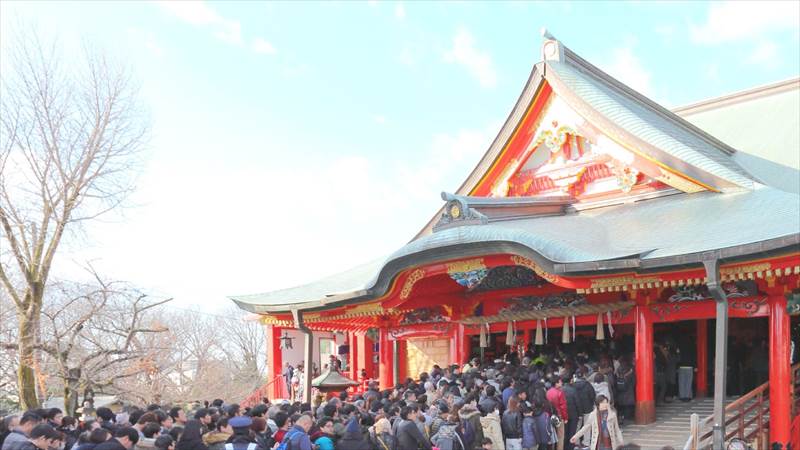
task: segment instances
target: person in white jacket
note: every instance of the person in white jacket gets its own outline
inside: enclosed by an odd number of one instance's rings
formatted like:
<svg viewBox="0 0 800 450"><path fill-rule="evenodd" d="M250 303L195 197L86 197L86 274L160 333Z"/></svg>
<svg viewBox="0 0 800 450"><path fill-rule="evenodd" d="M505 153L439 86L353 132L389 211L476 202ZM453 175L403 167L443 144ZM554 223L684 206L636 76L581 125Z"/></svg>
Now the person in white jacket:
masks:
<svg viewBox="0 0 800 450"><path fill-rule="evenodd" d="M608 400L610 404L614 404L613 396L609 384L604 375L600 373L593 374L592 385L594 389L597 396L603 395Z"/></svg>

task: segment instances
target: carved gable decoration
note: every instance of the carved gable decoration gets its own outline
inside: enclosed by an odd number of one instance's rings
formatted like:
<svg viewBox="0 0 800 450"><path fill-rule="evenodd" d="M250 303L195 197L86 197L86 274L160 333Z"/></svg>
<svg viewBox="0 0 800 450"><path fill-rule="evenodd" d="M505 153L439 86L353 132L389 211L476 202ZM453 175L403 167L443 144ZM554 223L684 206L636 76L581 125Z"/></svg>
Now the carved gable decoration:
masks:
<svg viewBox="0 0 800 450"><path fill-rule="evenodd" d="M411 311L405 313L400 321L400 325L409 325L447 322L448 320L447 316L445 315L442 307L431 307L427 308L422 308Z"/></svg>
<svg viewBox="0 0 800 450"><path fill-rule="evenodd" d="M516 266L500 266L491 269L481 282L471 290L476 292L511 289L526 287L538 287L545 284L545 280L534 273L534 271L526 267Z"/></svg>
<svg viewBox="0 0 800 450"><path fill-rule="evenodd" d="M565 195L578 198L587 195L613 192L629 193L638 185L655 184L655 180L646 176L638 169L624 160L633 161L633 156L605 139L600 139L602 145L584 135L577 126L562 124L556 118L541 125L526 157L516 173L509 178L507 196L529 196L554 194Z"/></svg>
<svg viewBox="0 0 800 450"><path fill-rule="evenodd" d="M660 298L661 302L672 303L688 302L705 300L712 298L706 285L693 285L691 286L683 286L671 287L663 290ZM756 282L752 280L742 280L738 281L733 281L723 282L722 286L728 298L731 299L754 296L759 294Z"/></svg>
<svg viewBox="0 0 800 450"><path fill-rule="evenodd" d="M588 303L586 297L580 294L569 292L559 294L553 294L545 296L528 296L516 297L506 300L508 306L500 309L499 313L513 313L544 310L548 309L580 306Z"/></svg>
<svg viewBox="0 0 800 450"><path fill-rule="evenodd" d="M567 195L576 199L601 196L623 196L632 192L649 191L663 189L670 185L681 188L673 178L668 177L656 163L645 159L614 141L578 114L556 95L552 94L530 129L522 131L531 141L517 158L512 159L492 188L492 196L517 197Z"/></svg>
<svg viewBox="0 0 800 450"><path fill-rule="evenodd" d="M489 272L481 258L456 262L447 264L447 271L452 280L467 289L471 289L480 284Z"/></svg>

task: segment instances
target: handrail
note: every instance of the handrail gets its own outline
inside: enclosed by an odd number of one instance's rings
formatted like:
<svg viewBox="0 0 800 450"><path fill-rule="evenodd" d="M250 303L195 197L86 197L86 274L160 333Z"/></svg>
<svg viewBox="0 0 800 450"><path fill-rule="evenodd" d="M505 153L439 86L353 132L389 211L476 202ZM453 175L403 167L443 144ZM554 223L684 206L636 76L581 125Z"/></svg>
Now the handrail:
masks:
<svg viewBox="0 0 800 450"><path fill-rule="evenodd" d="M768 382L757 387L743 396L732 402L725 407L725 424L726 428L725 441L734 437L749 440L755 437L759 442L759 448L766 444L766 430L770 421L764 417L769 408ZM698 422L697 429L697 440L694 448L705 448L708 440L712 437L713 433L710 426L714 418L712 414ZM756 428L747 433L748 428L755 424ZM754 413L754 417L746 417ZM732 428L727 427L734 424Z"/></svg>
<svg viewBox="0 0 800 450"><path fill-rule="evenodd" d="M755 439L759 441L759 448L764 448L768 441L766 432L769 427L769 382L766 382L729 404L725 408L725 426L736 423L733 428L726 432L725 440L735 437L747 440ZM713 433L710 427L714 419L713 414L698 421L696 427L692 423L691 434L686 445L693 449L704 448ZM797 417L800 412L800 363L791 366L792 386L792 418ZM747 432L747 429L755 425L751 431Z"/></svg>
<svg viewBox="0 0 800 450"><path fill-rule="evenodd" d="M279 374L269 381L255 390L244 399L240 404L240 406L245 407L249 407L254 405L261 401L259 400L264 397L268 387L269 387L276 382L282 379L284 375Z"/></svg>

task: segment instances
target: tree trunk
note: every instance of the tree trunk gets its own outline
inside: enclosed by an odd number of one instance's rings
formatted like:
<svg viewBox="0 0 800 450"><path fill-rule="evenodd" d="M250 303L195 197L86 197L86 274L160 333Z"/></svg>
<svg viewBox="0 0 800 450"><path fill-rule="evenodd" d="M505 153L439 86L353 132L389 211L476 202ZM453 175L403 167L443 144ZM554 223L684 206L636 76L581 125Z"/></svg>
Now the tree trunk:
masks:
<svg viewBox="0 0 800 450"><path fill-rule="evenodd" d="M36 378L34 368L34 363L35 353L34 349L36 332L36 319L28 315L27 311L18 315L19 330L18 337L19 366L17 371L20 402L21 409L24 410L39 408L39 403L36 391ZM40 309L36 308L37 316Z"/></svg>
<svg viewBox="0 0 800 450"><path fill-rule="evenodd" d="M81 376L81 368L71 368L67 370L67 376L63 379L64 389L64 414L70 416L74 417L78 404L79 381Z"/></svg>

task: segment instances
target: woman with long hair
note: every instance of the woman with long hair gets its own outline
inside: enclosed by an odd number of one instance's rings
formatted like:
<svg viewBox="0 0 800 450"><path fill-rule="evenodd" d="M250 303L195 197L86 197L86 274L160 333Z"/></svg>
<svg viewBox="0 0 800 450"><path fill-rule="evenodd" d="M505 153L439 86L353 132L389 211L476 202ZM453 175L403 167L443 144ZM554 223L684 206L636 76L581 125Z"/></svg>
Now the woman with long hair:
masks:
<svg viewBox="0 0 800 450"><path fill-rule="evenodd" d="M589 450L616 450L622 447L624 443L622 433L619 427L616 413L610 405L607 397L599 394L596 398L594 410L589 414L585 424L570 440L574 445L583 436L591 430L591 439Z"/></svg>
<svg viewBox="0 0 800 450"><path fill-rule="evenodd" d="M501 428L506 440L505 445L506 450L521 450L522 428L523 419L519 404L519 398L515 395L508 399L508 406L501 419Z"/></svg>
<svg viewBox="0 0 800 450"><path fill-rule="evenodd" d="M202 442L202 423L198 420L188 420L176 446L176 450L208 450L208 447Z"/></svg>

